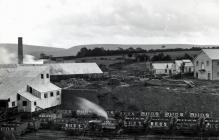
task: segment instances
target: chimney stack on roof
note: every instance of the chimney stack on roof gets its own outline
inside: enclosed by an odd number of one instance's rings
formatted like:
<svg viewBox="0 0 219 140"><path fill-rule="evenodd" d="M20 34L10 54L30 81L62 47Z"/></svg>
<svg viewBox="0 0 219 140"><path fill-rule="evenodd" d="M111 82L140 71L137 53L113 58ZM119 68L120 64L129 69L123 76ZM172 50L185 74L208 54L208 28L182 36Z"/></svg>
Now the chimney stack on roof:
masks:
<svg viewBox="0 0 219 140"><path fill-rule="evenodd" d="M18 37L18 64L23 64L23 46L22 37Z"/></svg>

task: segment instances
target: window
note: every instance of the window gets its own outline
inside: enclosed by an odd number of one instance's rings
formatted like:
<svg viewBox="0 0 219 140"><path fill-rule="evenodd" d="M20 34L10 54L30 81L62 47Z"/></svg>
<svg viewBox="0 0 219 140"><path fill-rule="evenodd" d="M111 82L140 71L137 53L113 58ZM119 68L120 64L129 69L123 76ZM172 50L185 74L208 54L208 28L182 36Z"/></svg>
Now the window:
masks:
<svg viewBox="0 0 219 140"><path fill-rule="evenodd" d="M21 95L17 94L17 100L20 100L20 96Z"/></svg>
<svg viewBox="0 0 219 140"><path fill-rule="evenodd" d="M196 61L196 65L198 66L199 65L199 61Z"/></svg>
<svg viewBox="0 0 219 140"><path fill-rule="evenodd" d="M27 106L27 101L23 101L23 106Z"/></svg>
<svg viewBox="0 0 219 140"><path fill-rule="evenodd" d="M29 87L29 92L32 93L32 87Z"/></svg>
<svg viewBox="0 0 219 140"><path fill-rule="evenodd" d="M46 74L46 77L49 78L49 74Z"/></svg>
<svg viewBox="0 0 219 140"><path fill-rule="evenodd" d="M165 69L165 73L167 73L167 69Z"/></svg>
<svg viewBox="0 0 219 140"><path fill-rule="evenodd" d="M45 78L44 77L43 73L42 75L41 73L41 79Z"/></svg>
<svg viewBox="0 0 219 140"><path fill-rule="evenodd" d="M61 94L59 93L61 92L57 91L57 96Z"/></svg>
<svg viewBox="0 0 219 140"><path fill-rule="evenodd" d="M53 97L53 92L50 92L50 96Z"/></svg>
<svg viewBox="0 0 219 140"><path fill-rule="evenodd" d="M206 61L206 65L209 66L209 61Z"/></svg>
<svg viewBox="0 0 219 140"><path fill-rule="evenodd" d="M47 93L44 93L44 98L48 98L48 97Z"/></svg>
<svg viewBox="0 0 219 140"><path fill-rule="evenodd" d="M15 105L15 101L12 102L12 107L16 106Z"/></svg>
<svg viewBox="0 0 219 140"><path fill-rule="evenodd" d="M202 62L201 65L201 69L205 70L203 69L205 69L204 62Z"/></svg>
<svg viewBox="0 0 219 140"><path fill-rule="evenodd" d="M37 104L35 100L34 104L36 107Z"/></svg>

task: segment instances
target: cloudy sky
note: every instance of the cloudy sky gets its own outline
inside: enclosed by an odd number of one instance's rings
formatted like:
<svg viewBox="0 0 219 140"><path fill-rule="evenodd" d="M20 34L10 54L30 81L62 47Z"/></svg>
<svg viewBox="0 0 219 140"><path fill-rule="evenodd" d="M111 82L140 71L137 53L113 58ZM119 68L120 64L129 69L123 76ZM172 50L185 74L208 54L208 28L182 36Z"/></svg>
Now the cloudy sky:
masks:
<svg viewBox="0 0 219 140"><path fill-rule="evenodd" d="M42 45L67 48L76 45L84 44L103 43L139 44L174 43L210 44L219 44L219 0L0 0L0 43L17 43L17 36L24 36L24 44Z"/></svg>

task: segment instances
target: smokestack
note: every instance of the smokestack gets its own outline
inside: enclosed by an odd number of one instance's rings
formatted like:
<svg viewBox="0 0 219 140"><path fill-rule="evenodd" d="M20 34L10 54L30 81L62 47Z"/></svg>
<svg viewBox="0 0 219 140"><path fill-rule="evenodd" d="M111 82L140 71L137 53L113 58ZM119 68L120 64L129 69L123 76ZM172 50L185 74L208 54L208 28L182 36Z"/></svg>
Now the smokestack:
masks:
<svg viewBox="0 0 219 140"><path fill-rule="evenodd" d="M22 37L18 37L18 64L23 64L23 46Z"/></svg>

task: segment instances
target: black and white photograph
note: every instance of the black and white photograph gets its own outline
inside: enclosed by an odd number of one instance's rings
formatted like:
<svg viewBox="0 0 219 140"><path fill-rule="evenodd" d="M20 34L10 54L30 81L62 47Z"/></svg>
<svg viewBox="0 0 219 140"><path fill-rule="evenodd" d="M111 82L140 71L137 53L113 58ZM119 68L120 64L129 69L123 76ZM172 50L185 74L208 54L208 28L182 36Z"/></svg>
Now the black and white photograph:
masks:
<svg viewBox="0 0 219 140"><path fill-rule="evenodd" d="M0 0L0 140L219 140L219 0Z"/></svg>

